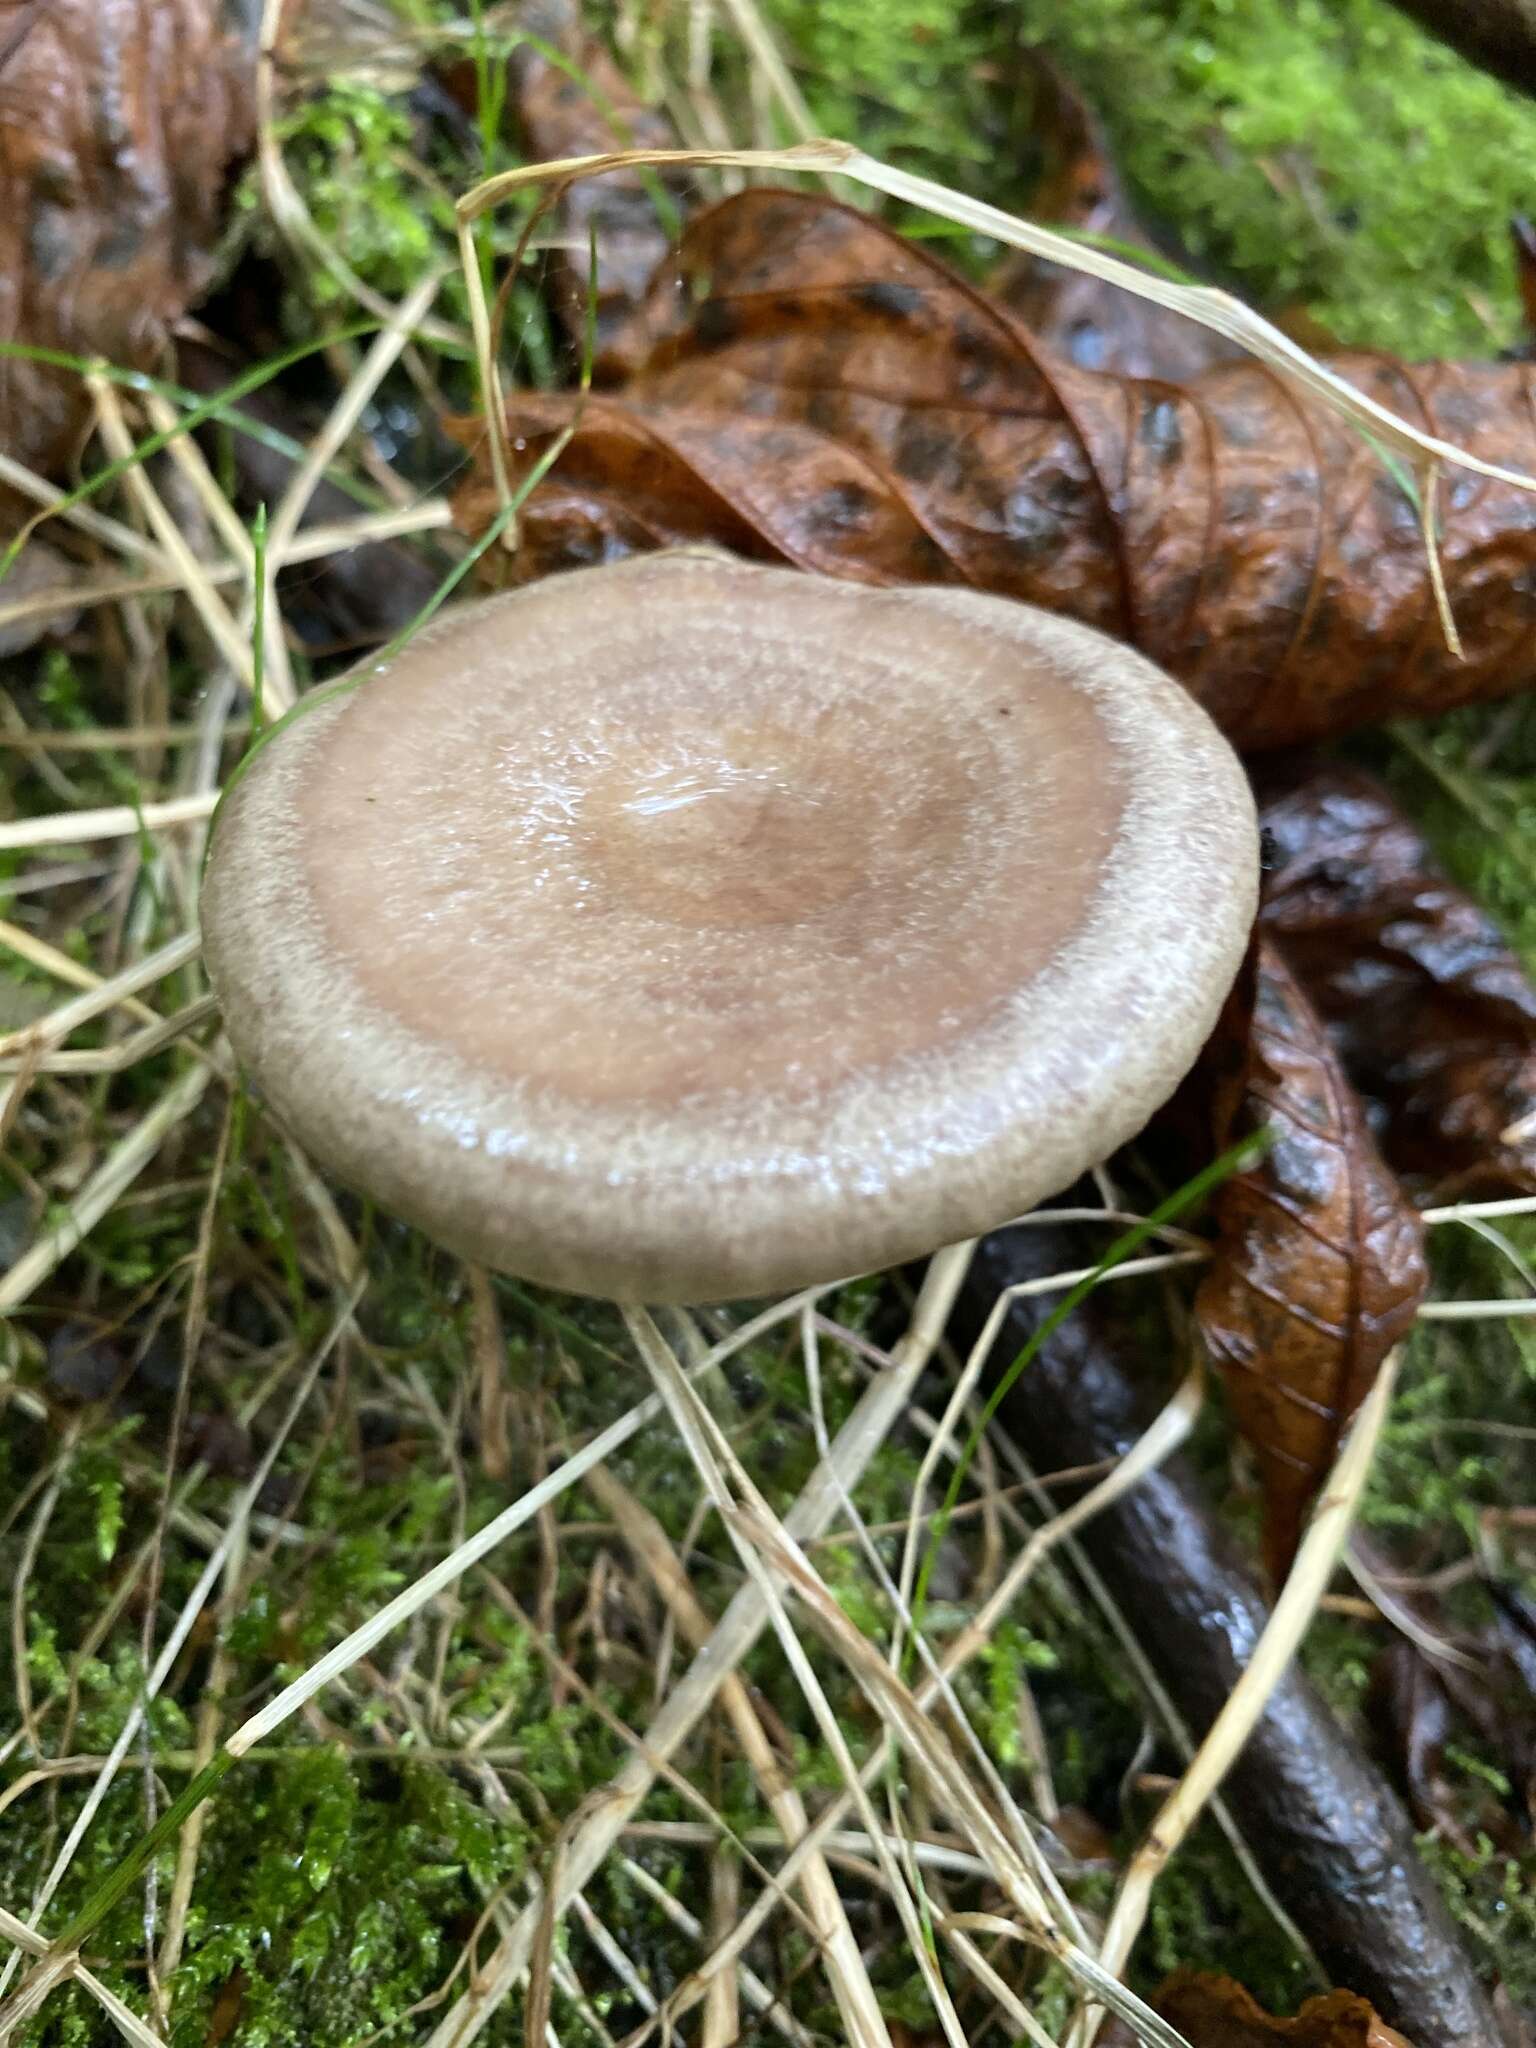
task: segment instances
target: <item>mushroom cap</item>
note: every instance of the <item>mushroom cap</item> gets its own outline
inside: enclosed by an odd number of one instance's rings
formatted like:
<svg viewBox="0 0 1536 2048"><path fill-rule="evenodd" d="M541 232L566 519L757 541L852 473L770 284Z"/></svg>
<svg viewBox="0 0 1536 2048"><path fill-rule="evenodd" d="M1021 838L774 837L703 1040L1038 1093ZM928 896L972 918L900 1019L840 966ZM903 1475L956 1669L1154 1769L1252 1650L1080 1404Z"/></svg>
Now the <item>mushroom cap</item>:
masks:
<svg viewBox="0 0 1536 2048"><path fill-rule="evenodd" d="M1195 1059L1237 970L1254 916L1258 861L1253 803L1237 758L1192 698L1137 654L1078 624L966 588L873 588L682 548L557 577L450 612L348 689L309 704L256 755L219 810L203 892L204 950L232 1042L266 1096L320 1163L467 1258L567 1290L631 1301L697 1302L757 1295L883 1267L995 1226L1067 1184L1141 1128Z"/></svg>

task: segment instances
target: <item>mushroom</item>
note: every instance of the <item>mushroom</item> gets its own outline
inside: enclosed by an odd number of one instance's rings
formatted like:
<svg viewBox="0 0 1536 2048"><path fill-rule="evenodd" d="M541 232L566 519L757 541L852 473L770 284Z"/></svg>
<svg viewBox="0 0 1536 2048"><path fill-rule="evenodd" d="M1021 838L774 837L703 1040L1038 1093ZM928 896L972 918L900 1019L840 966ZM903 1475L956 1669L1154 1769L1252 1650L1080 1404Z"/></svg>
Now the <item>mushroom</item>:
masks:
<svg viewBox="0 0 1536 2048"><path fill-rule="evenodd" d="M1143 658L1084 626L967 588L868 587L685 548L565 574L457 609L274 734L230 792L216 822L203 897L204 948L232 1042L264 1094L320 1163L466 1258L556 1287L631 1302L692 1303L753 1296L877 1269L986 1230L1061 1188L1140 1129L1194 1061L1237 969L1254 915L1258 855L1252 803L1238 760L1194 701Z"/></svg>

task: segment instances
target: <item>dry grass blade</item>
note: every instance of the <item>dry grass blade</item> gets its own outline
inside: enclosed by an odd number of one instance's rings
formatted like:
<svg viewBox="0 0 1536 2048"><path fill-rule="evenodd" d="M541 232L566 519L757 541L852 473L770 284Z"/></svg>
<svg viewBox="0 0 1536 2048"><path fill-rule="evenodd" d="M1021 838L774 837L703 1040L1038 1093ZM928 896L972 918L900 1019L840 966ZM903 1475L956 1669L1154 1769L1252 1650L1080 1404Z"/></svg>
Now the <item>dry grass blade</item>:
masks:
<svg viewBox="0 0 1536 2048"><path fill-rule="evenodd" d="M106 979L33 934L5 920L0 920L0 945L61 981L95 997L111 985L116 985L118 992L112 1000L119 1000L142 1023L158 1022L157 1014L151 1007L137 1000L135 987L125 985L121 976ZM45 1018L26 1032L7 1035L6 1046L29 1036L31 1029L42 1029L49 1021ZM123 971L131 975L135 970Z"/></svg>
<svg viewBox="0 0 1536 2048"><path fill-rule="evenodd" d="M359 1282L315 1352L255 1472L235 1504L228 1529L190 1593L145 1683L140 1702L125 1720L90 1793L76 1817L34 1901L29 1924L36 1927L68 1869L103 1800L150 1705L162 1688L224 1569L228 1555L242 1540L252 1511L312 1391L323 1366L346 1327L363 1289ZM16 1960L14 1956L0 1975L0 1991L4 1990Z"/></svg>
<svg viewBox="0 0 1536 2048"><path fill-rule="evenodd" d="M316 487L357 426L373 396L423 322L442 282L442 271L427 276L391 316L375 340L293 474L271 518L268 535L267 605L269 617L279 617L276 585L277 565L287 556Z"/></svg>
<svg viewBox="0 0 1536 2048"><path fill-rule="evenodd" d="M17 1916L6 1909L0 1907L0 1937L30 1955L39 1956L46 1954L47 1944L44 1938Z"/></svg>
<svg viewBox="0 0 1536 2048"><path fill-rule="evenodd" d="M55 1044L88 1022L190 963L198 955L200 944L198 933L189 932L148 954L23 1029L0 1035L0 1056L9 1056L34 1044ZM132 1007L141 1020L152 1025L161 1022L154 1011L137 1002Z"/></svg>
<svg viewBox="0 0 1536 2048"><path fill-rule="evenodd" d="M1091 1267L1019 1283L1005 1291L992 1306L982 1329L969 1352L923 1460L913 1494L913 1506L902 1556L900 1575L900 1609L892 1653L893 1662L899 1661L902 1639L916 1575L923 1506L939 1462L949 1453L966 1407L1011 1305L1020 1299L1069 1289L1095 1277L1100 1269ZM1202 1247L1122 1261L1102 1277L1107 1281L1122 1281L1209 1259L1209 1249ZM1198 1407L1201 1383L1196 1375L1190 1397ZM1173 1412L1165 1409L1157 1427Z"/></svg>
<svg viewBox="0 0 1536 2048"><path fill-rule="evenodd" d="M1209 328L1268 364L1288 385L1322 402L1407 461L1421 476L1443 465L1466 469L1526 491L1536 491L1536 478L1488 462L1412 424L1349 384L1232 295L1216 288L1178 283L922 177L896 169L841 141L817 139L781 150L622 151L520 167L483 181L458 201L462 255L488 415L497 426L504 424L489 312L470 233L475 219L527 185L576 179L625 168L734 168L841 177L921 208L983 236L1118 287ZM502 504L507 503L504 468L497 477Z"/></svg>
<svg viewBox="0 0 1536 2048"><path fill-rule="evenodd" d="M892 1844L881 1829L840 1723L808 1658L784 1606L782 1589L743 1522L746 1513L758 1520L772 1519L765 1502L732 1452L727 1437L691 1388L652 1319L642 1311L626 1311L626 1322L660 1392L770 1620L801 1691L817 1723L827 1752L837 1765L875 1847L881 1875L951 2048L966 2048L966 2036L946 1986L929 1951L916 1899ZM855 2011L850 2029L853 2040L888 2048L889 2035L871 1989L873 2032ZM824 1452L822 1471L835 1472L835 1461ZM783 1537L784 1546L801 1555L792 1538ZM846 1505L846 1490L840 1489L839 1506Z"/></svg>
<svg viewBox="0 0 1536 2048"><path fill-rule="evenodd" d="M0 452L0 482L48 511L56 511L68 524L124 556L167 574L174 584L177 580L163 549L135 529L87 505L70 502L70 495L8 456Z"/></svg>
<svg viewBox="0 0 1536 2048"><path fill-rule="evenodd" d="M218 792L211 791L134 806L124 805L61 813L17 822L0 827L0 851L51 845L77 845L100 839L124 838L208 819L218 804Z"/></svg>
<svg viewBox="0 0 1536 2048"><path fill-rule="evenodd" d="M1192 1374L1123 1460L1070 1509L1030 1534L1016 1560L983 1607L945 1649L943 1671L950 1678L982 1649L1051 1548L1112 1503L1186 1439L1196 1413L1198 1384ZM789 1854L780 1870L781 1885L796 1879L807 1856L831 1847L854 1802L846 1791L828 1802L802 1843ZM773 1902L764 1899L745 1913L728 1940L717 1946L698 1975L706 1985L718 1971L729 1968L762 1927ZM873 1784L895 1756L895 1737L887 1733L876 1745L861 1774L865 1787ZM939 1682L931 1675L923 1677L915 1696L924 1713L931 1712L941 1694ZM668 2008L668 2019L674 2018L685 2006L679 1998Z"/></svg>
<svg viewBox="0 0 1536 2048"><path fill-rule="evenodd" d="M0 1278L0 1316L20 1306L101 1220L153 1158L171 1131L193 1112L212 1078L208 1068L198 1063L176 1080L149 1112L117 1144L61 1216Z"/></svg>
<svg viewBox="0 0 1536 2048"><path fill-rule="evenodd" d="M135 2048L166 2048L164 2041L91 1971L77 1963L73 1972L75 1980L81 1983L111 2020L125 2039L135 2044Z"/></svg>
<svg viewBox="0 0 1536 2048"><path fill-rule="evenodd" d="M233 1759L248 1753L402 1623L412 1618L495 1547L628 1441L634 1434L661 1413L661 1402L654 1396L634 1407L595 1435L563 1463L396 1596L237 1729L223 1747ZM702 1373L764 1329L798 1310L804 1297L797 1296L766 1311L724 1343L714 1347L693 1370ZM938 1328L934 1328L929 1343L937 1343Z"/></svg>
<svg viewBox="0 0 1536 2048"><path fill-rule="evenodd" d="M0 1073L108 1075L121 1073L179 1040L217 1014L216 999L210 995L199 998L109 1048L73 1052L41 1053L36 1041L25 1045L15 1054L0 1054Z"/></svg>
<svg viewBox="0 0 1536 2048"><path fill-rule="evenodd" d="M912 1922L909 1894L865 1797L862 1774L849 1754L840 1727L780 1601L767 1569L775 1571L809 1608L822 1634L837 1649L894 1736L919 1762L961 1822L1018 1916L1008 1930L1045 1949L1151 2040L1175 2043L1183 2038L1122 1987L1109 1988L1103 1969L1057 1924L1057 1899L1041 1888L1030 1856L1021 1854L1007 1827L973 1786L946 1734L863 1634L849 1621L791 1533L773 1517L718 1425L698 1400L650 1319L636 1312L627 1318L638 1345L666 1392L675 1421L775 1622L779 1638L854 1800L859 1804L918 1964L930 1962L921 1926ZM937 1972L924 1967L925 1979L949 2038L966 2041ZM979 1959L967 1943L967 1959Z"/></svg>
<svg viewBox="0 0 1536 2048"><path fill-rule="evenodd" d="M612 1782L572 1843L565 1889L574 1897L610 1852L655 1779L655 1759L668 1759L710 1706L726 1673L734 1670L768 1621L757 1587L748 1584L737 1593L709 1639L646 1733L646 1753L633 1758ZM820 1533L836 1511L841 1491L854 1485L902 1412L938 1343L969 1263L972 1247L965 1244L934 1255L907 1334L896 1350L891 1368L871 1384L836 1439L837 1473L815 1473L785 1522L797 1541ZM431 2036L430 2048L459 2048L476 2038L525 1974L539 1907L526 1907L471 1990L462 1996Z"/></svg>
<svg viewBox="0 0 1536 2048"><path fill-rule="evenodd" d="M733 2048L740 2035L740 2007L735 1977L723 1974L716 1981L706 1999L701 2048ZM733 1924L740 1911L740 1863L722 1847L712 1856L710 1864L710 1896L712 1925L721 1932Z"/></svg>
<svg viewBox="0 0 1536 2048"><path fill-rule="evenodd" d="M1083 1940L1083 1929L1068 1895L1042 1852L1029 1823L985 1745L977 1735L964 1706L916 1621L907 1592L895 1583L852 1498L845 1498L844 1513L857 1537L875 1581L889 1605L894 1621L890 1662L894 1670L901 1667L903 1642L910 1639L954 1726L960 1731L988 1794L1045 1901L1055 1924L1075 1940ZM826 1431L823 1417L819 1349L813 1318L808 1311L802 1317L802 1343L818 1445L825 1457ZM947 1423L942 1423L933 1443L935 1453L951 1444ZM759 1512L766 1512L766 1505L754 1491L753 1500ZM910 1866L915 1890L920 1888L914 1863ZM922 1495L915 1490L914 1507Z"/></svg>
<svg viewBox="0 0 1536 2048"><path fill-rule="evenodd" d="M686 1641L697 1652L708 1641L711 1623L661 1525L604 1466L587 1476L587 1490L614 1519L628 1543L647 1568ZM824 1953L826 1969L841 2012L854 2016L852 2026L878 2038L859 2015L871 2005L879 2013L860 1952L835 1882L823 1858L810 1859L800 1882L807 1911ZM743 1681L733 1671L721 1685L720 1701L743 1755L757 1779L763 1798L790 1847L805 1837L809 1824L801 1795L786 1776ZM734 1975L723 1973L710 1984L727 1984L734 2002ZM707 1998L706 2026L722 2024Z"/></svg>
<svg viewBox="0 0 1536 2048"><path fill-rule="evenodd" d="M428 497L394 511L383 511L354 520L319 523L303 528L280 550L268 549L268 567L274 570L318 560L375 542L451 528L452 510L446 500ZM0 602L0 626L74 613L89 606L183 589L181 573L168 566L136 574L98 574ZM250 570L240 559L203 564L206 580L215 587L250 580ZM76 748L90 743L80 734L5 735L5 745ZM120 731L97 742L102 745L139 743L123 739Z"/></svg>
<svg viewBox="0 0 1536 2048"><path fill-rule="evenodd" d="M257 681L250 642L243 636L178 525L153 486L142 462L135 460L134 445L116 388L104 377L94 376L85 379L96 409L102 441L113 461L124 464L123 480L164 553L181 577L181 584L218 652L247 691L255 695ZM274 719L291 706L292 698L269 672L262 680L262 715Z"/></svg>

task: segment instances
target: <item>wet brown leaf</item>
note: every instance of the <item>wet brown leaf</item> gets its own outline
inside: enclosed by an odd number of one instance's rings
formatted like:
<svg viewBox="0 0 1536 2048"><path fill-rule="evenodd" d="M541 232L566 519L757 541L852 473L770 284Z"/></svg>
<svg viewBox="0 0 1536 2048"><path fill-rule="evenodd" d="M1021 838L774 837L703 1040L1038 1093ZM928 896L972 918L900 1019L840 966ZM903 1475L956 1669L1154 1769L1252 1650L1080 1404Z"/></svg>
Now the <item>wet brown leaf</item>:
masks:
<svg viewBox="0 0 1536 2048"><path fill-rule="evenodd" d="M1536 990L1486 912L1442 874L1422 835L1375 780L1345 764L1285 762L1263 769L1256 780L1270 857L1260 914L1325 1020L1350 1077L1379 1110L1377 1134L1386 1158L1411 1182L1447 1199L1465 1194L1536 1193Z"/></svg>
<svg viewBox="0 0 1536 2048"><path fill-rule="evenodd" d="M1277 1582L1289 1567L1306 1509L1332 1462L1341 1433L1370 1387L1385 1356L1413 1321L1427 1284L1422 1224L1375 1148L1362 1107L1310 1002L1272 939L1261 935L1206 1056L1214 1083L1216 1134L1221 1146L1267 1126L1271 1144L1255 1166L1223 1183L1214 1200L1216 1253L1197 1293L1196 1315L1225 1380L1235 1422L1258 1460L1264 1495L1266 1561Z"/></svg>
<svg viewBox="0 0 1536 2048"><path fill-rule="evenodd" d="M1294 2018L1283 2019L1268 2015L1244 1987L1232 1979L1212 1974L1180 1972L1162 1985L1154 2002L1161 2015L1186 2035L1193 2048L1412 2048L1406 2037L1382 2021L1367 2001L1347 1991L1334 1991L1308 2000Z"/></svg>
<svg viewBox="0 0 1536 2048"><path fill-rule="evenodd" d="M152 367L172 324L208 283L228 170L250 144L254 115L254 55L261 8L250 0L0 0L0 338L142 368ZM89 419L88 399L77 375L0 357L0 447L35 469L55 472L70 461Z"/></svg>
<svg viewBox="0 0 1536 2048"><path fill-rule="evenodd" d="M1052 355L1001 305L871 218L819 196L756 188L698 215L658 274L642 321L650 351L621 396L591 399L555 472L530 499L510 574L520 577L680 540L708 537L749 554L861 580L968 583L1071 614L1133 643L1181 679L1243 748L1271 747L1405 712L1432 710L1525 687L1536 602L1536 498L1458 473L1439 492L1445 572L1466 649L1460 662L1441 643L1416 509L1370 447L1335 417L1300 402L1265 367L1245 362L1212 370L1187 385L1087 373ZM1536 466L1536 384L1527 366L1419 365L1349 355L1333 359L1341 376L1407 416L1505 464ZM522 476L573 413L570 395L514 394L509 419L513 476ZM479 533L495 513L483 456L458 505L465 528Z"/></svg>
<svg viewBox="0 0 1536 2048"><path fill-rule="evenodd" d="M1476 1856L1480 1837L1504 1854L1518 1853L1522 1830L1488 1785L1455 1768L1448 1758L1447 1747L1466 1726L1466 1718L1458 1713L1447 1681L1448 1671L1424 1655L1414 1643L1399 1637L1383 1651L1373 1667L1370 1707L1385 1757L1406 1796L1418 1827L1435 1830L1468 1856ZM1486 1682L1487 1673L1479 1673L1474 1682Z"/></svg>
<svg viewBox="0 0 1536 2048"><path fill-rule="evenodd" d="M1211 330L1091 276L1018 252L1009 252L990 284L1000 301L1028 326L1039 342L1080 368L1183 382L1218 362L1234 360L1241 352ZM1036 88L1030 135L1045 151L1050 168L1030 206L1032 219L1076 230L1127 249L1157 254L1130 202L1111 155L1102 123L1064 75L1036 54Z"/></svg>
<svg viewBox="0 0 1536 2048"><path fill-rule="evenodd" d="M1474 1626L1455 1627L1433 1579L1392 1577L1392 1595L1418 1624L1416 1639L1398 1635L1375 1659L1368 1709L1377 1737L1422 1827L1434 1827L1469 1855L1478 1855L1480 1837L1492 1842L1501 1853L1520 1853L1536 1819L1536 1606L1516 1583L1487 1579L1485 1613ZM1486 1778L1458 1764L1453 1746L1470 1736L1503 1774L1508 1790L1500 1793Z"/></svg>
<svg viewBox="0 0 1536 2048"><path fill-rule="evenodd" d="M574 0L534 0L523 10L522 23L545 47L521 41L509 62L513 104L524 152L530 161L551 161L620 149L678 147L678 138L667 116L644 102L603 42L586 27ZM652 197L660 181L626 171L576 181L560 191L551 215L562 249L557 259L555 303L569 332L580 343L586 334L592 249L596 252L596 350L593 373L599 381L617 380L639 365L625 325L669 247L669 232Z"/></svg>

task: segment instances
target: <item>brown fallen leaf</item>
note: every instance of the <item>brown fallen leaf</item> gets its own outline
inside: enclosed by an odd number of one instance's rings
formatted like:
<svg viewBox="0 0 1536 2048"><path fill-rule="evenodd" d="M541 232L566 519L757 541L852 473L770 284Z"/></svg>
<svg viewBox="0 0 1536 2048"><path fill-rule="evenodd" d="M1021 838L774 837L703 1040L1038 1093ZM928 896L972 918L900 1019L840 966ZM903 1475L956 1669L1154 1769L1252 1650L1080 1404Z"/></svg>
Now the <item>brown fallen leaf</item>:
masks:
<svg viewBox="0 0 1536 2048"><path fill-rule="evenodd" d="M1080 271L1065 268L1022 252L1009 252L990 281L990 290L1028 327L1040 343L1082 369L1183 381L1217 363L1235 359L1241 351L1210 329ZM1111 155L1101 121L1064 75L1036 52L1032 54L1035 89L1030 138L1044 149L1050 169L1030 202L1032 218L1081 232L1117 247L1157 255L1130 202Z"/></svg>
<svg viewBox="0 0 1536 2048"><path fill-rule="evenodd" d="M261 8L221 0L0 0L0 339L108 360L123 367L152 368L172 324L208 283L228 170L248 147L253 133L255 53ZM0 357L0 447L35 470L56 471L69 463L89 419L89 400L79 376L11 357Z"/></svg>
<svg viewBox="0 0 1536 2048"><path fill-rule="evenodd" d="M1405 1579L1392 1579L1393 1595L1418 1625L1414 1639L1397 1635L1374 1661L1368 1707L1375 1734L1422 1827L1433 1827L1469 1855L1477 1855L1482 1837L1502 1853L1520 1853L1536 1823L1536 1605L1516 1582L1485 1579L1486 1610L1475 1626L1455 1626L1433 1578ZM1458 1762L1453 1745L1470 1735L1508 1781L1504 1791Z"/></svg>
<svg viewBox="0 0 1536 2048"><path fill-rule="evenodd" d="M1422 1224L1376 1149L1360 1102L1343 1071L1321 1021L1273 940L1261 934L1207 1053L1219 1146L1267 1126L1271 1143L1256 1165L1224 1182L1213 1200L1216 1252L1197 1293L1195 1314L1223 1375L1236 1425L1256 1454L1264 1493L1266 1562L1277 1583L1289 1568L1306 1509L1333 1460L1341 1433L1373 1383L1380 1365L1415 1317L1427 1285Z"/></svg>
<svg viewBox="0 0 1536 2048"><path fill-rule="evenodd" d="M600 38L587 27L574 0L533 0L522 10L521 25L538 40L518 42L508 63L513 106L524 152L530 161L551 161L621 148L676 148L679 140L667 116L644 102ZM555 304L569 333L579 343L586 337L592 251L596 252L594 377L600 382L618 380L637 366L626 331L629 318L669 249L669 231L652 196L664 181L623 171L572 182L559 191L552 214L562 246L557 258Z"/></svg>
<svg viewBox="0 0 1536 2048"><path fill-rule="evenodd" d="M1231 1977L1182 1971L1163 1984L1153 2001L1159 2013L1188 2038L1192 2048L1411 2048L1405 2036L1383 2022L1366 2000L1340 1989L1309 1999L1294 2018L1277 2018L1265 2012L1249 1992Z"/></svg>
<svg viewBox="0 0 1536 2048"><path fill-rule="evenodd" d="M1441 872L1423 836L1374 779L1344 764L1288 761L1262 767L1255 776L1270 857L1260 914L1326 1022L1352 1081L1379 1110L1377 1134L1385 1156L1405 1179L1442 1197L1536 1192L1536 989L1486 912Z"/></svg>
<svg viewBox="0 0 1536 2048"><path fill-rule="evenodd" d="M1471 1672L1433 1660L1406 1638L1396 1638L1374 1662L1369 1705L1378 1740L1421 1829L1433 1829L1468 1856L1476 1856L1483 1841L1502 1854L1519 1854L1530 1817L1510 1810L1487 1782L1454 1766L1449 1747L1469 1730L1493 1741L1494 1753L1519 1754L1530 1770L1531 1702L1527 1696L1523 1718L1515 1711L1505 1681L1508 1675L1487 1650Z"/></svg>
<svg viewBox="0 0 1536 2048"><path fill-rule="evenodd" d="M526 507L509 574L520 578L669 542L709 537L741 552L866 581L964 582L1063 611L1135 644L1186 683L1242 748L1268 747L1525 688L1536 607L1536 497L1458 472L1438 492L1445 574L1465 657L1450 654L1439 630L1417 509L1368 443L1248 361L1214 369L1187 385L1091 374L1050 355L1004 307L872 218L817 195L756 188L697 215L658 274L637 325L650 350L620 397L594 397L581 409L573 440ZM1332 366L1358 388L1462 445L1512 465L1536 466L1536 373L1526 366L1409 365L1347 355ZM524 477L577 406L570 394L509 396L513 479ZM457 504L464 528L481 533L496 511L484 450Z"/></svg>

